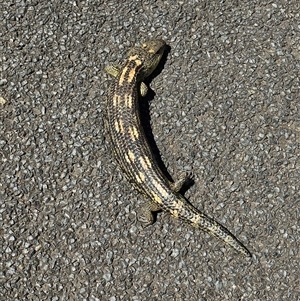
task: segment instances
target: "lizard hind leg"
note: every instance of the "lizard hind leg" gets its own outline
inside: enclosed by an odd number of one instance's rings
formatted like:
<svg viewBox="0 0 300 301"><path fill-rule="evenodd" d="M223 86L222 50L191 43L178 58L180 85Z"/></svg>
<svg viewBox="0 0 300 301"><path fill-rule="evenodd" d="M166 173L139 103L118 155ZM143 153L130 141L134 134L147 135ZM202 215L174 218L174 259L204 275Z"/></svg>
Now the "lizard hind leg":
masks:
<svg viewBox="0 0 300 301"><path fill-rule="evenodd" d="M161 207L156 203L152 201L147 201L142 207L140 211L141 211L141 213L138 219L140 222L144 223L144 227L145 227L154 223L155 219L153 213L161 210Z"/></svg>
<svg viewBox="0 0 300 301"><path fill-rule="evenodd" d="M172 191L177 192L178 192L185 186L189 184L194 181L193 180L191 174L187 173L183 173L185 174L180 175L179 179L173 183L170 183L170 187Z"/></svg>

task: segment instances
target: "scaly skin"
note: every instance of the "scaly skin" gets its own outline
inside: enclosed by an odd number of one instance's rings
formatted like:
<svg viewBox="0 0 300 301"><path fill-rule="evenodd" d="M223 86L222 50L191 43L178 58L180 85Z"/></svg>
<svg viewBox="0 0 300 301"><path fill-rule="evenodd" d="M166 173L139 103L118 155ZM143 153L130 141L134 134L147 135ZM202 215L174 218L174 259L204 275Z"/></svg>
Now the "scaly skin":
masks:
<svg viewBox="0 0 300 301"><path fill-rule="evenodd" d="M150 148L141 125L139 111L138 95L144 96L148 90L143 80L150 75L157 66L162 56L166 46L165 42L161 40L152 40L146 42L140 46L132 48L128 53L128 57L124 64L121 68L115 67L107 67L106 71L115 77L115 79L111 86L108 104L108 127L116 159L130 183L132 183L136 189L148 198L149 202L145 207L144 217L148 223L153 223L153 212L161 209L170 213L174 216L183 220L195 227L203 230L219 238L239 252L251 258L250 253L227 229L192 206L179 192L181 187L184 183L186 179L182 178L174 183L170 182L161 171L156 162Z"/></svg>

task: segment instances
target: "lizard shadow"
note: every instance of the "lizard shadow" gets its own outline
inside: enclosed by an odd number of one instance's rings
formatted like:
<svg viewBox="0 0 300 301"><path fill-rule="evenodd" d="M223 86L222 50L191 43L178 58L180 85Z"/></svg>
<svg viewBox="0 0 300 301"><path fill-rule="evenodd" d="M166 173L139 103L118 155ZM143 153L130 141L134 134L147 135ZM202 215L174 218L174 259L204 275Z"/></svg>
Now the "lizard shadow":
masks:
<svg viewBox="0 0 300 301"><path fill-rule="evenodd" d="M163 55L157 67L148 78L144 81L148 88L147 94L143 97L139 96L139 105L141 124L144 130L145 135L155 160L162 172L166 177L169 181L173 182L173 180L161 158L161 155L154 138L153 132L151 128L150 102L153 100L156 95L156 93L151 89L150 85L153 79L157 77L161 73L164 68L168 55L171 50L171 46L167 45ZM179 192L183 195L190 187L194 185L194 180L192 176L188 176L187 181L183 185ZM154 215L155 221L156 219L156 215Z"/></svg>

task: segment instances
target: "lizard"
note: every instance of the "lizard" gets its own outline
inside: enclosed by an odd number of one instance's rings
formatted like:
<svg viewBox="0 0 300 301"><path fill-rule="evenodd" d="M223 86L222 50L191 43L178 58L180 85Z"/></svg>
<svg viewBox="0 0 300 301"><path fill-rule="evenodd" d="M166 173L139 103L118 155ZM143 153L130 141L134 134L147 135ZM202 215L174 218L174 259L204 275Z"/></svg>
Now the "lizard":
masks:
<svg viewBox="0 0 300 301"><path fill-rule="evenodd" d="M181 177L175 182L170 181L163 173L153 155L141 123L141 119L139 107L139 98L144 97L147 93L148 88L144 82L145 79L150 76L157 67L161 59L166 48L166 42L160 39L156 39L145 41L142 45L131 48L128 53L126 61L120 66L112 65L106 66L105 71L115 78L110 87L107 106L107 123L108 131L116 160L129 182L142 194L148 199L143 208L142 221L148 225L154 222L153 212L162 210L168 212L173 216L181 219L195 227L199 228L220 239L240 253L248 257L252 256L246 247L232 234L223 226L212 218L201 212L189 203L180 192L183 185L189 180L187 176Z"/></svg>

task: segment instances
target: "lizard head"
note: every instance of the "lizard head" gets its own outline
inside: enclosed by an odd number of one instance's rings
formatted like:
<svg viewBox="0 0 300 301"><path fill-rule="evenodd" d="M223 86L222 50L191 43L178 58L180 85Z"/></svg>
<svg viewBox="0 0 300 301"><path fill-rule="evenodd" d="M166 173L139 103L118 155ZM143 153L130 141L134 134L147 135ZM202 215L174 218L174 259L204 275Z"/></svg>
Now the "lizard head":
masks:
<svg viewBox="0 0 300 301"><path fill-rule="evenodd" d="M130 50L128 54L129 58L134 58L142 62L142 69L140 73L140 77L139 80L141 81L145 78L149 76L155 69L159 63L162 57L166 47L166 43L162 40L159 39L155 40L150 40L145 42L140 46L134 47Z"/></svg>

